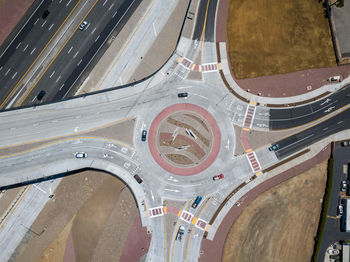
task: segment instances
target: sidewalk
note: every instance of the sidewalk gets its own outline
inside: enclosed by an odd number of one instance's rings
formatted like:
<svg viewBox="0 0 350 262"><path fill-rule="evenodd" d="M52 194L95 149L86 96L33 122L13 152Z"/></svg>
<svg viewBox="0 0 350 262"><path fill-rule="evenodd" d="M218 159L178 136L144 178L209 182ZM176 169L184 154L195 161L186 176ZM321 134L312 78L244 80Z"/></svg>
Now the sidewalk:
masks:
<svg viewBox="0 0 350 262"><path fill-rule="evenodd" d="M231 65L227 56L226 44L227 42L227 34L226 29L229 4L229 0L221 0L218 7L216 29L216 40L220 45L220 53L222 60L222 65L225 77L232 87L238 94L251 101L258 102L262 104L280 104L298 102L318 96L328 91L332 92L340 88L346 83L349 83L350 65L340 66L336 67L306 70L284 74L246 79L240 80L236 80L231 69ZM344 79L349 78L341 84L330 84L326 81L329 77L335 75L342 75Z"/></svg>

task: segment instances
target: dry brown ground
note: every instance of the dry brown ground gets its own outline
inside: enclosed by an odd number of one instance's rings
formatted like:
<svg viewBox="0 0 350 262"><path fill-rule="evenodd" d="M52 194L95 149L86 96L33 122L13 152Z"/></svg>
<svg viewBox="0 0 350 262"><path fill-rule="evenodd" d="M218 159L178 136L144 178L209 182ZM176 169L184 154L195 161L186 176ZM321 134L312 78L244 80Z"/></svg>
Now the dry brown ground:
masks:
<svg viewBox="0 0 350 262"><path fill-rule="evenodd" d="M314 242L314 236L316 235L321 207L321 200L323 196L326 182L326 175L327 163L326 161L303 173L267 191L261 195L245 209L233 225L227 237L224 249L223 260L225 262L245 261L254 262L268 261L273 262L295 262L310 261L313 250Z"/></svg>
<svg viewBox="0 0 350 262"><path fill-rule="evenodd" d="M235 77L239 79L292 72L306 69L328 67L336 65L335 57L328 22L328 20L324 17L322 4L315 0L308 1L302 0L289 0L285 1L275 0L248 0L244 1L240 0L231 0L230 5L227 27L229 56Z"/></svg>
<svg viewBox="0 0 350 262"><path fill-rule="evenodd" d="M67 232L67 225L72 224L71 230L73 238L76 261L117 261L122 252L123 245L133 224L138 211L133 197L129 189L118 179L106 173L94 171L87 171L64 178L56 190L54 200L47 203L45 207L33 224L32 229L36 232L40 232L44 228L47 230L39 237L29 238L24 239L21 244L17 249L15 258L17 262L39 261L60 261L63 255L69 231Z"/></svg>

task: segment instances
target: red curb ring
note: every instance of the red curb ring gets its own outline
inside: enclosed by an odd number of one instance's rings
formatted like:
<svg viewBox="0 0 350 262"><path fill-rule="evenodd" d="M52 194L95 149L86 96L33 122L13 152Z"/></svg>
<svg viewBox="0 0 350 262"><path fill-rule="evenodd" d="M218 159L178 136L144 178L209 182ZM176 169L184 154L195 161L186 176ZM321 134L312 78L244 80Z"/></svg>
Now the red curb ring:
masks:
<svg viewBox="0 0 350 262"><path fill-rule="evenodd" d="M188 176L196 174L208 168L213 162L216 158L218 154L220 149L221 137L221 133L219 128L215 120L209 112L198 106L193 104L183 103L170 106L166 108L158 114L152 123L149 131L149 135L148 142L151 153L156 162L165 170L171 173L178 175L184 176ZM211 151L207 157L202 163L197 166L193 167L182 167L182 168L173 166L167 162L161 157L157 147L157 132L160 124L166 117L175 112L181 110L192 111L202 116L209 124L211 128L213 135L213 143Z"/></svg>

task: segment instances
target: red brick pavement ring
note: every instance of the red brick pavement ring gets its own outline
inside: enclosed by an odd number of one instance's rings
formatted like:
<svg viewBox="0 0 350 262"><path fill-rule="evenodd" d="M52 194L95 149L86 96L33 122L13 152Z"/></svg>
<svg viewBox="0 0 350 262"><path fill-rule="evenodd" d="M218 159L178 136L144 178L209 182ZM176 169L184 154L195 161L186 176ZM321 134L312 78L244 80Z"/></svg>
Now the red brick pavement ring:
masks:
<svg viewBox="0 0 350 262"><path fill-rule="evenodd" d="M148 141L150 150L152 155L155 160L162 168L171 173L178 175L184 176L188 176L196 174L208 168L214 161L219 153L221 141L221 133L219 128L215 120L209 112L202 108L196 105L187 103L183 103L170 106L165 109L156 116L151 125L149 133L149 137ZM157 146L157 139L158 129L161 122L168 116L178 111L182 111L193 112L198 114L206 120L210 127L212 131L213 135L212 147L206 159L201 163L196 166L188 167L177 167L172 165L164 160L161 156Z"/></svg>

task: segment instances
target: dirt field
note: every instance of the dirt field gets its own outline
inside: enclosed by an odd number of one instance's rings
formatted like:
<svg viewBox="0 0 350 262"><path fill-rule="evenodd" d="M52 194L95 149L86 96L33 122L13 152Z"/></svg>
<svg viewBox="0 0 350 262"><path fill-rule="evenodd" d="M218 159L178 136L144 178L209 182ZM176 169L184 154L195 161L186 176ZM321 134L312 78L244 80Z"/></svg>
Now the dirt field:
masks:
<svg viewBox="0 0 350 262"><path fill-rule="evenodd" d="M227 27L228 41L228 50L232 68L234 74L237 79L250 78L261 76L279 74L314 68L321 68L325 67L336 66L335 57L328 22L328 20L324 17L322 4L315 0L306 1L302 0L289 0L285 1L275 0L248 0L244 1L238 0L231 0L229 10Z"/></svg>
<svg viewBox="0 0 350 262"><path fill-rule="evenodd" d="M246 261L253 262L257 261L286 262L305 261L309 262L313 251L314 242L313 238L316 235L321 207L321 200L323 196L326 182L326 176L327 160L304 173L293 178L267 191L260 196L247 207L239 217L232 227L227 237L224 250L223 259L224 262Z"/></svg>
<svg viewBox="0 0 350 262"><path fill-rule="evenodd" d="M67 177L64 179L56 190L53 201L48 202L43 210L37 218L32 226L33 230L41 230L44 226L46 230L41 236L24 240L18 249L18 255L15 261L35 261L40 262L44 261L57 262L62 261L63 256L65 262L72 261L118 261L122 253L123 247L128 235L130 229L133 225L138 211L133 197L129 189L125 187L123 182L116 178L106 173L94 171L85 171L78 174Z"/></svg>

